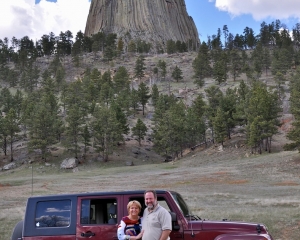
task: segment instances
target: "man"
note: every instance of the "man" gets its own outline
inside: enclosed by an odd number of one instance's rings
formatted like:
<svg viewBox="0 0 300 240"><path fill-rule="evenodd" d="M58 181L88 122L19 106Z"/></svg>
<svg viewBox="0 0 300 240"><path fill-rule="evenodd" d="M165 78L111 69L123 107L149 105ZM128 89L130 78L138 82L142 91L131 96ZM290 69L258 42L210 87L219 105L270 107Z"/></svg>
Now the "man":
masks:
<svg viewBox="0 0 300 240"><path fill-rule="evenodd" d="M142 221L142 228L144 232L142 239L145 240L170 240L169 235L172 229L172 222L170 213L164 208L158 204L157 199L157 193L153 190L146 190L144 194L146 208L144 211Z"/></svg>

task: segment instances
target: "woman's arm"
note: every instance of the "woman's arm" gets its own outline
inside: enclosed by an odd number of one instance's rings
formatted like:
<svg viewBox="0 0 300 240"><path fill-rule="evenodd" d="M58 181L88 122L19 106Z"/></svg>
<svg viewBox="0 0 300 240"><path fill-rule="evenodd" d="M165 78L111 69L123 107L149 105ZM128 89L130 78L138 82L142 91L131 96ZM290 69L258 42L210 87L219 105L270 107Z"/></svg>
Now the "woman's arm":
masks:
<svg viewBox="0 0 300 240"><path fill-rule="evenodd" d="M128 239L127 236L129 235L125 235L124 231L126 226L125 222L122 220L121 220L120 224L118 226L117 232L118 240L124 240Z"/></svg>
<svg viewBox="0 0 300 240"><path fill-rule="evenodd" d="M118 227L117 234L119 240L136 240L141 239L143 235L143 231L141 231L141 233L136 236L125 235L124 231L126 226L125 222L122 219Z"/></svg>

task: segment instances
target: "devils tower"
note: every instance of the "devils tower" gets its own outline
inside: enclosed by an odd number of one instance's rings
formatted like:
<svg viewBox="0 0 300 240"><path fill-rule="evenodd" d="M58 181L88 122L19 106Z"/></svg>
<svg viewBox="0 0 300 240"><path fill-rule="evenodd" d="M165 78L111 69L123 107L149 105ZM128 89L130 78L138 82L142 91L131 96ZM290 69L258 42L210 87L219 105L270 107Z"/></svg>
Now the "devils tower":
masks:
<svg viewBox="0 0 300 240"><path fill-rule="evenodd" d="M197 29L193 20L188 14L186 9L185 0L92 0L87 20L85 31L85 36L90 36L99 32L103 32L107 34L112 33L116 33L119 38L129 34L132 39L139 39L154 44L165 44L167 40L181 41L186 43L191 42L195 47L200 42Z"/></svg>

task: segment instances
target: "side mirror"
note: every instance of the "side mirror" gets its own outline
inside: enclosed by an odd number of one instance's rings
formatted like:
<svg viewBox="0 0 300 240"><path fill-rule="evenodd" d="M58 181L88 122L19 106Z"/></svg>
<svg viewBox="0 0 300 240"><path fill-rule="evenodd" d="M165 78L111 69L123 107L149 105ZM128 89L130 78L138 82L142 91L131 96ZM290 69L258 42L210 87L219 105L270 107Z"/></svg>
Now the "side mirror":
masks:
<svg viewBox="0 0 300 240"><path fill-rule="evenodd" d="M172 222L177 221L177 216L175 212L170 212L171 216Z"/></svg>
<svg viewBox="0 0 300 240"><path fill-rule="evenodd" d="M180 229L180 227L177 222L177 216L175 212L170 212L171 217L172 221L172 230L175 231L179 231Z"/></svg>

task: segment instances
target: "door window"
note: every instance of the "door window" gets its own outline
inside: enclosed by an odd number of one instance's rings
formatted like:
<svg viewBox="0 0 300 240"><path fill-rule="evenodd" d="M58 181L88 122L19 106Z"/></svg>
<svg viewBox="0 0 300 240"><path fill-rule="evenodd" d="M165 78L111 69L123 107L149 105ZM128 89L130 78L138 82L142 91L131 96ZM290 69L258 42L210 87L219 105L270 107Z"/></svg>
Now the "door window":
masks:
<svg viewBox="0 0 300 240"><path fill-rule="evenodd" d="M116 224L117 222L117 204L116 199L85 199L81 201L81 212L80 223L83 224Z"/></svg>

